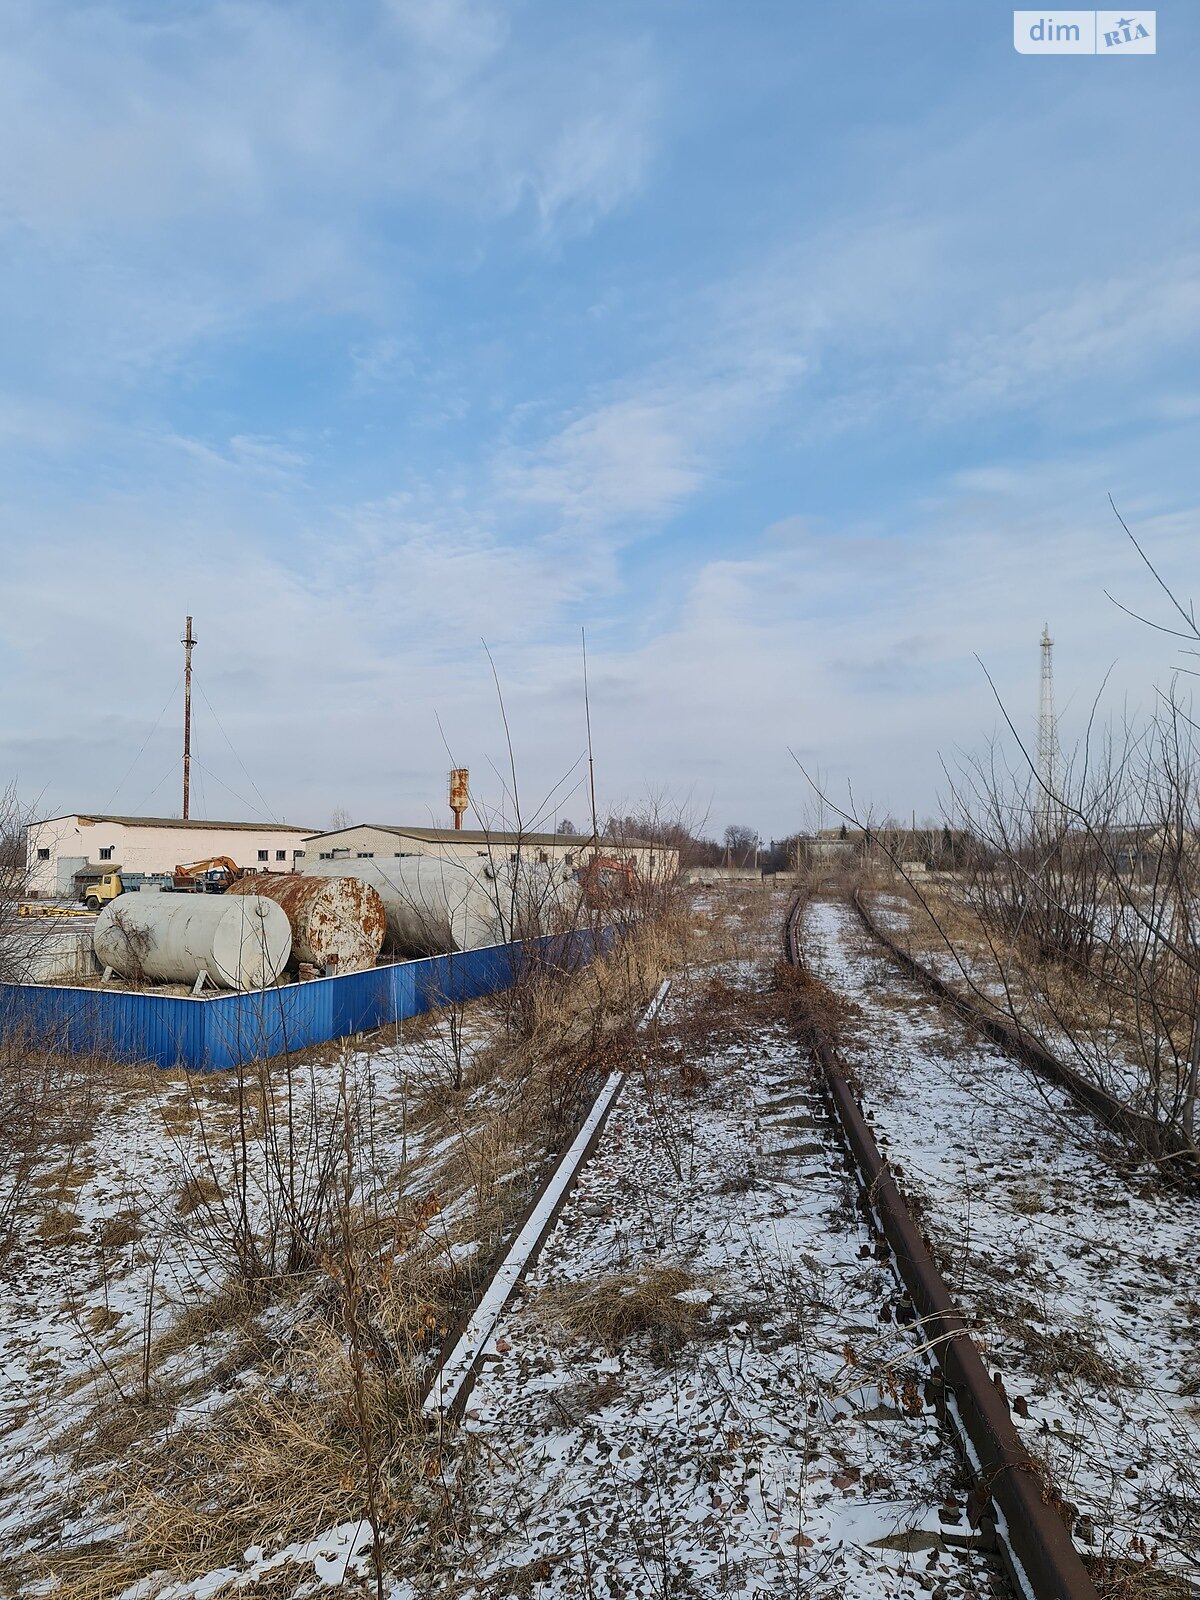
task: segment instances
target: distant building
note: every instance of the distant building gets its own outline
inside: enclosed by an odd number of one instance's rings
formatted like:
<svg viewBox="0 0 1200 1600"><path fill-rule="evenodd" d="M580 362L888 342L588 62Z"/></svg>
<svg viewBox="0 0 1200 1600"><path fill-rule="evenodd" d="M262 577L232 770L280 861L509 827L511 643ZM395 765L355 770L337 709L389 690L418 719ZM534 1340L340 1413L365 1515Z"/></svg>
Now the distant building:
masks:
<svg viewBox="0 0 1200 1600"><path fill-rule="evenodd" d="M863 834L857 830L853 835L840 833L836 830L824 830L818 834L809 836L799 835L794 841L795 860L797 865L810 865L853 860L861 853L863 846Z"/></svg>
<svg viewBox="0 0 1200 1600"><path fill-rule="evenodd" d="M643 840L601 838L594 848L590 834L518 833L509 831L360 824L304 838L305 861L326 859L389 858L416 855L434 855L470 864L481 858L495 862L514 859L519 851L524 860L561 864L569 868L583 866L595 853L631 864L645 881L673 876L678 870L678 850Z"/></svg>
<svg viewBox="0 0 1200 1600"><path fill-rule="evenodd" d="M103 871L152 874L170 873L177 864L212 857L227 856L247 871L291 872L302 860L309 829L283 824L81 814L71 814L32 824L26 830L28 891L39 896L76 897L87 879Z"/></svg>

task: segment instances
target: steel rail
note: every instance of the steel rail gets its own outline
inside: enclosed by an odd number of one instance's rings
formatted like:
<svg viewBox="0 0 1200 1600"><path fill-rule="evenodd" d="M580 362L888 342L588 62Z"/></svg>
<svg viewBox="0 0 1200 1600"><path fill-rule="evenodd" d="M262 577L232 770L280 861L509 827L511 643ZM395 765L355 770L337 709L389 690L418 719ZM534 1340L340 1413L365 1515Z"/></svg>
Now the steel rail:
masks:
<svg viewBox="0 0 1200 1600"><path fill-rule="evenodd" d="M946 982L897 943L872 915L857 889L852 902L863 926L906 973L950 1007L964 1021L1047 1080L1052 1081L1131 1143L1169 1179L1194 1186L1200 1184L1200 1163L1195 1150L1181 1135L1160 1126L1057 1059L1043 1044L1014 1022L989 1012Z"/></svg>
<svg viewBox="0 0 1200 1600"><path fill-rule="evenodd" d="M533 1265L556 1224L559 1215L582 1170L598 1146L609 1117L629 1075L620 1070L608 1075L578 1127L571 1143L541 1183L523 1214L513 1239L495 1267L476 1302L455 1325L425 1385L420 1407L427 1418L448 1422L460 1420L489 1343L512 1296ZM658 1015L672 982L664 980L635 1027L643 1032Z"/></svg>
<svg viewBox="0 0 1200 1600"><path fill-rule="evenodd" d="M947 1397L947 1409L960 1428L964 1451L977 1483L971 1513L977 1522L991 1509L997 1535L1018 1591L1036 1600L1099 1600L1098 1593L1051 1499L1050 1488L1020 1439L1004 1397L994 1384L879 1148L829 1038L819 1031L811 1041L830 1099L856 1167L864 1199L889 1247L919 1320L920 1334L940 1369ZM785 933L787 959L803 969L799 934L804 902L797 900L789 912Z"/></svg>

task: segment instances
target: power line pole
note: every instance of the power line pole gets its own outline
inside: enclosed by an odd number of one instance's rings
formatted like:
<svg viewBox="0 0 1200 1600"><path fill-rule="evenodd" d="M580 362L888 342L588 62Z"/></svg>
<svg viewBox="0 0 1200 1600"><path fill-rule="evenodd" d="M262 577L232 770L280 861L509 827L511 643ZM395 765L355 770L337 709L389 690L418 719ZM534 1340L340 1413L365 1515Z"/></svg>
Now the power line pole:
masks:
<svg viewBox="0 0 1200 1600"><path fill-rule="evenodd" d="M190 788L192 652L196 641L192 632L192 616L187 615L185 634L181 640L185 648L184 693L183 791L182 800L182 819L186 821L189 817Z"/></svg>

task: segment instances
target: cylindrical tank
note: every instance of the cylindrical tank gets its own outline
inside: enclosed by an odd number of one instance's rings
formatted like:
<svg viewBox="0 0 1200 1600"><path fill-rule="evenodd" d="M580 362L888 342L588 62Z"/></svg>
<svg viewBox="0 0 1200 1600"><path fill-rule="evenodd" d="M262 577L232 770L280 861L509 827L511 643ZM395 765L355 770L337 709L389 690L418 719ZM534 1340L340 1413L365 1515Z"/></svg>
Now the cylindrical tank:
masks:
<svg viewBox="0 0 1200 1600"><path fill-rule="evenodd" d="M419 957L472 949L548 931L570 919L578 901L578 887L566 871L531 861L522 861L519 871L511 862L480 859L477 866L445 857L412 855L400 857L369 857L311 861L302 868L306 877L353 878L376 889L387 915L387 949L399 957Z"/></svg>
<svg viewBox="0 0 1200 1600"><path fill-rule="evenodd" d="M282 907L290 924L292 939L290 965L309 963L341 974L373 968L383 944L386 931L386 912L376 888L353 877L326 878L289 874L259 874L241 879L226 892L231 895L263 895Z"/></svg>
<svg viewBox="0 0 1200 1600"><path fill-rule="evenodd" d="M203 970L213 986L238 990L259 989L275 982L283 971L291 951L291 933L286 912L272 900L259 895L162 894L123 895L109 903L100 914L92 938L98 961L123 976L193 984Z"/></svg>
<svg viewBox="0 0 1200 1600"><path fill-rule="evenodd" d="M305 864L304 875L316 878L352 878L375 889L383 904L387 921L387 948L398 957L421 957L471 949L502 941L505 936L498 928L498 916L483 872L477 873L447 859L416 855L404 857L320 860Z"/></svg>

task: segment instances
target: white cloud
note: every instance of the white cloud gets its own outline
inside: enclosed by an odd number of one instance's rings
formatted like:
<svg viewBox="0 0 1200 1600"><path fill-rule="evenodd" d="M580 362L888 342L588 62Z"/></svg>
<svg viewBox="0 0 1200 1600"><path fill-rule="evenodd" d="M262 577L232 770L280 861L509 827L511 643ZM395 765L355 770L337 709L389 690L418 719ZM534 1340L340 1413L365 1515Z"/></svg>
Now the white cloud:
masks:
<svg viewBox="0 0 1200 1600"><path fill-rule="evenodd" d="M281 0L237 0L166 10L17 0L0 47L0 94L7 128L0 149L0 234L5 240L4 294L40 336L43 369L106 388L130 366L138 377L218 336L246 328L272 308L370 317L388 340L404 322L407 219L445 214L479 230L528 208L527 238L545 244L588 230L641 186L655 140L656 72L646 49L616 37L512 40L506 9L488 0L333 8Z"/></svg>
<svg viewBox="0 0 1200 1600"><path fill-rule="evenodd" d="M249 537L272 501L245 499L258 466L198 462L169 493L94 504L86 528L61 527L13 553L6 576L12 619L5 638L9 715L0 761L64 806L105 804L179 672L178 634L186 610L196 615L198 680L273 810L320 824L335 804L381 818L435 814L447 759L434 714L439 715L455 758L471 764L482 797L498 804L506 753L481 635L496 653L528 792L548 790L578 756L583 740L578 624L587 620L601 804L635 800L648 783L663 782L723 823L744 818L778 834L793 826L805 799L788 745L883 809L931 808L940 755L983 738L999 719L974 653L985 659L1016 717L1031 725L1036 703L1038 634L1048 616L1058 641L1059 684L1069 731L1115 655L1121 658L1111 693L1149 700L1149 682L1171 668L1171 648L1107 605L1106 586L1137 608L1148 602L1144 576L1099 491L1103 460L1084 455L1020 472L1004 461L946 475L937 493L896 506L890 529L793 516L727 556L685 567L654 601L665 615L650 635L615 633L615 619L632 598L604 557L510 537L417 491L308 523L275 555ZM1129 493L1124 506L1172 578L1189 573L1195 523L1191 507ZM240 810L218 780L257 804L203 701L198 700L198 749L209 779L207 808ZM134 808L179 758L176 708L118 799ZM119 606L123 625L98 631L87 623L101 594ZM1153 479L1152 458L1125 462L1130 481ZM273 515L293 527L296 503L285 498ZM226 497L231 476L245 475L240 498ZM55 649L46 654L46 617L54 617Z"/></svg>

